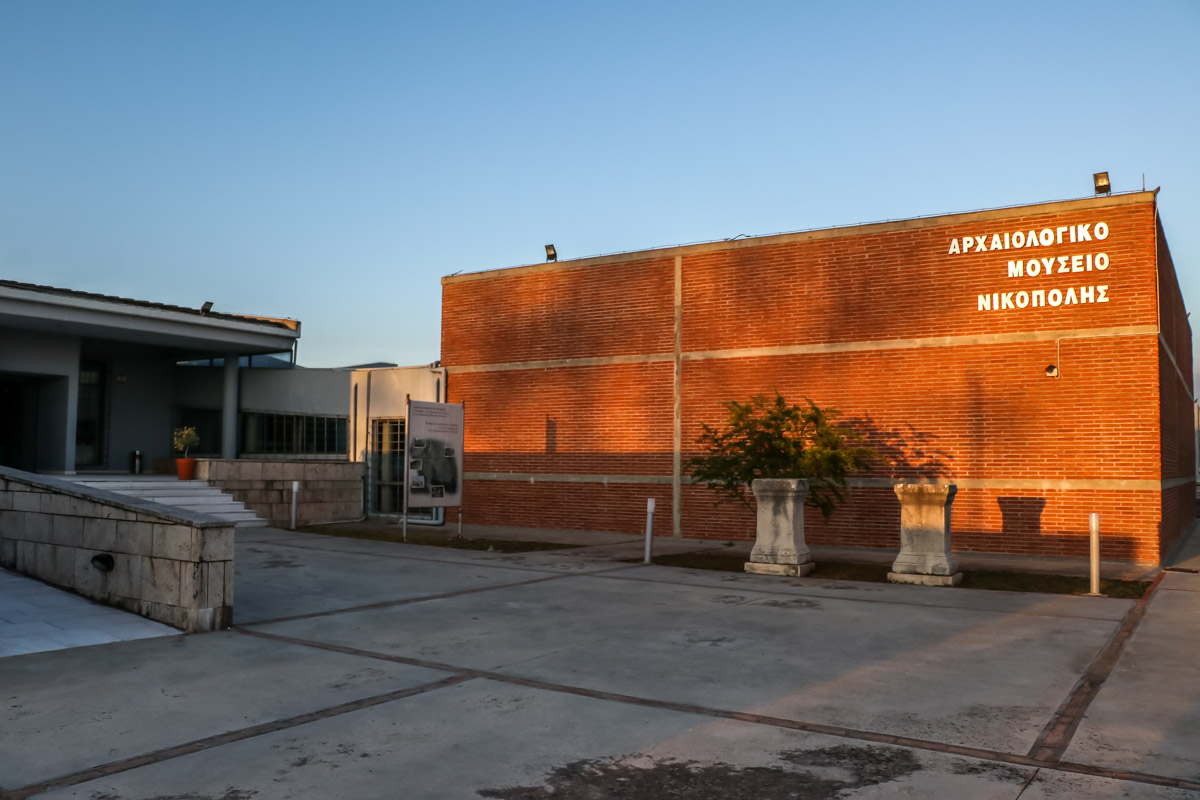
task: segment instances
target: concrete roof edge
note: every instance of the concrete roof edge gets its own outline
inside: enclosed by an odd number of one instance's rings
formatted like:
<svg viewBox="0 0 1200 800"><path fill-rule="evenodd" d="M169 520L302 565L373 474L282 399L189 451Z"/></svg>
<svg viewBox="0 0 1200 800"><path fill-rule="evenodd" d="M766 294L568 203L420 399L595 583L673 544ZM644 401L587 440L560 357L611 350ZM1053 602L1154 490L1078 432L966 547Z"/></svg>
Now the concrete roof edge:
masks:
<svg viewBox="0 0 1200 800"><path fill-rule="evenodd" d="M0 280L0 299L66 309L77 309L116 315L118 317L165 320L204 328L281 337L290 341L299 338L300 321L230 314L201 314L196 310L145 303L141 301L125 301L66 290L47 292L44 288Z"/></svg>
<svg viewBox="0 0 1200 800"><path fill-rule="evenodd" d="M663 259L726 250L743 249L760 246L905 230L930 228L976 221L986 221L1014 216L1013 211L1028 210L1032 214L1047 214L1071 210L1120 206L1155 201L1158 189L1153 189L1101 196L1018 205L979 210L813 229L728 240L718 240L593 256L557 262L551 262L492 269L441 277L442 286L490 279L638 261Z"/></svg>
<svg viewBox="0 0 1200 800"><path fill-rule="evenodd" d="M278 333L285 336L298 332L300 324L298 320L277 318L265 316L225 312L211 312L205 315L200 310L160 303L0 279L0 295L30 302L69 307L88 307L113 313L137 316L155 316L215 327L225 327L218 324L223 322L235 325L254 325L258 332Z"/></svg>

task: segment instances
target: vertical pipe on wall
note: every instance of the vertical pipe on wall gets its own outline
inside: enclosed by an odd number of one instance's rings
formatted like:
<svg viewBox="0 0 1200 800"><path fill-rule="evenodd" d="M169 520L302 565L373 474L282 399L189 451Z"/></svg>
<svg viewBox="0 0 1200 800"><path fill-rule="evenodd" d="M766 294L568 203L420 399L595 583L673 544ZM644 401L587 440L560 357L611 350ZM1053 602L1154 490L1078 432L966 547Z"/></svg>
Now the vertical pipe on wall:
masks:
<svg viewBox="0 0 1200 800"><path fill-rule="evenodd" d="M406 394L405 405L403 458L401 491L402 495L402 542L407 543L409 480L410 413L410 394Z"/></svg>
<svg viewBox="0 0 1200 800"><path fill-rule="evenodd" d="M674 354L673 377L672 487L672 537L681 537L681 499L682 465L681 455L682 439L682 256L676 256L674 262Z"/></svg>
<svg viewBox="0 0 1200 800"><path fill-rule="evenodd" d="M365 473L366 477L364 490L366 494L364 501L364 509L368 515L375 511L374 504L375 495L373 482L375 478L375 462L372 445L374 431L370 413L371 395L371 384L372 370L367 370L366 377L364 419L364 444L363 457L366 464Z"/></svg>

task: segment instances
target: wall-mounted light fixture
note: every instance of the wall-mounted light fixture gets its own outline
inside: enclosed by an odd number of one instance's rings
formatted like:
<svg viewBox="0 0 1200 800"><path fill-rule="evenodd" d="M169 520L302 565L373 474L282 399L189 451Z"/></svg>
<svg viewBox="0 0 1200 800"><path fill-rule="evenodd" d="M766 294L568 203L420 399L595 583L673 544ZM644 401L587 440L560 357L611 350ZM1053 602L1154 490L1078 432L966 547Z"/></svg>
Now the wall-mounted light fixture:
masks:
<svg viewBox="0 0 1200 800"><path fill-rule="evenodd" d="M553 244L548 244L545 246L546 256L546 262L557 262L557 255L555 247Z"/></svg>
<svg viewBox="0 0 1200 800"><path fill-rule="evenodd" d="M1058 366L1054 364L1051 364L1046 367L1045 371L1046 377L1058 379L1060 375Z"/></svg>
<svg viewBox="0 0 1200 800"><path fill-rule="evenodd" d="M1097 195L1106 194L1110 194L1112 189L1108 174L1107 172L1099 172L1093 174L1095 193Z"/></svg>
<svg viewBox="0 0 1200 800"><path fill-rule="evenodd" d="M213 306L213 302L207 301L201 306L200 313L202 315L206 315L212 310Z"/></svg>

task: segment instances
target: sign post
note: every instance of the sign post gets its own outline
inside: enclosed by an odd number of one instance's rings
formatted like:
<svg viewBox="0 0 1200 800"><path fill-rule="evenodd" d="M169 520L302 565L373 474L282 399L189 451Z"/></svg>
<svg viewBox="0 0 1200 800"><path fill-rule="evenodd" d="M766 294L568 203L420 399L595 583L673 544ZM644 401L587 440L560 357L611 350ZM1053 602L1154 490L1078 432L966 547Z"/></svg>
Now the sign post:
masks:
<svg viewBox="0 0 1200 800"><path fill-rule="evenodd" d="M459 528L461 533L461 511L463 488L464 409L463 405L409 400L407 405L405 439L405 522L409 508L460 507Z"/></svg>

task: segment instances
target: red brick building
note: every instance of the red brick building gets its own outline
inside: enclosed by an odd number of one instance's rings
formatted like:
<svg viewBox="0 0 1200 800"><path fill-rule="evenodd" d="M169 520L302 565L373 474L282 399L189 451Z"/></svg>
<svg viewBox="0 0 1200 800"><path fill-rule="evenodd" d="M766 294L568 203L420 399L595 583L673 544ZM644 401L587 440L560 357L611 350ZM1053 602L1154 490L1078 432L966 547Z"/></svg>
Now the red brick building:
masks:
<svg viewBox="0 0 1200 800"><path fill-rule="evenodd" d="M1152 191L677 247L444 277L442 363L448 370L449 400L466 403L466 522L641 532L647 496L658 498L657 531L690 537L752 539L753 515L735 504L716 506L711 491L689 483L685 468L703 423L721 424L724 401L779 390L787 399L837 408L888 461L852 482L852 499L827 522L811 510L806 519L809 543L898 547L899 505L890 487L896 480L937 480L958 484L953 511L954 547L961 551L1064 555L1086 555L1089 511L1101 514L1104 559L1159 562L1196 515L1191 332Z"/></svg>

